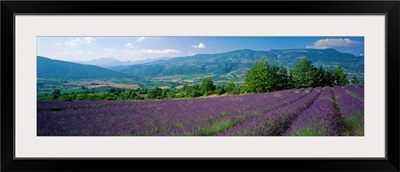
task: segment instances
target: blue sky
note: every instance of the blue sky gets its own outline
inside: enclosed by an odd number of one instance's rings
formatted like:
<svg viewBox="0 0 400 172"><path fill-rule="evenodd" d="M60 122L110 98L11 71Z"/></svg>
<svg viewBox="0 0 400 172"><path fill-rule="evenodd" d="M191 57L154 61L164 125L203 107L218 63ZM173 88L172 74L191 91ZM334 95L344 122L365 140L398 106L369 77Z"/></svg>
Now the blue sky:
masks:
<svg viewBox="0 0 400 172"><path fill-rule="evenodd" d="M132 61L164 57L174 57L191 56L197 54L208 54L219 53L242 49L262 50L267 51L274 49L310 48L317 49L333 48L341 52L353 54L357 56L364 53L364 37L239 37L234 37L37 37L37 55L55 59L70 61L87 61L95 59L112 57L122 61L128 60Z"/></svg>

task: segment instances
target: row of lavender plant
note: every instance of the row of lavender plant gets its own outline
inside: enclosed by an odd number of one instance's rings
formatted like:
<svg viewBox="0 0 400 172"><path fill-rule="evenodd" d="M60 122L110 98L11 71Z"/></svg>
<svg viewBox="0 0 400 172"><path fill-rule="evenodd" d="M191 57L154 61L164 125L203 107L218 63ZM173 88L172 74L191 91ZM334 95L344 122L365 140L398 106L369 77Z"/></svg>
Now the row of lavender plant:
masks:
<svg viewBox="0 0 400 172"><path fill-rule="evenodd" d="M81 101L65 102L61 101L49 102L38 101L38 135L125 135L153 135L159 133L159 135L204 135L212 134L216 131L220 132L229 128L227 131L217 135L280 135L287 127L298 112L304 110L301 105L298 111L289 112L291 115L283 115L283 117L276 117L286 113L279 111L286 108L291 109L283 106L289 104L290 100L296 100L294 97L302 95L305 93L293 94L299 92L299 90L287 90L278 92L240 96L231 96L214 98L174 100L119 101ZM348 94L342 87L334 87L336 97L341 111L345 118L349 121L359 120L358 125L363 125L363 106L363 102ZM243 134L235 132L229 134L227 132L244 125L259 116L265 117L264 124L268 126L261 126L255 129L248 128ZM362 113L355 113L355 116L349 115L354 109L360 109L361 106ZM295 104L303 100L315 92L315 90L309 95L292 104ZM356 103L358 101L358 107L350 103ZM206 131L211 128L213 131ZM360 135L354 132L353 135Z"/></svg>
<svg viewBox="0 0 400 172"><path fill-rule="evenodd" d="M130 101L131 105L128 104L124 106L120 105L128 102L123 101L119 106L110 105L93 108L89 107L76 109L67 109L55 112L51 111L47 111L55 121L69 121L61 123L63 127L69 126L70 130L76 130L80 131L80 129L91 127L97 127L97 131L102 131L105 129L109 130L116 129L116 131L122 131L126 130L125 134L130 135L130 134L137 135L147 135L147 133L141 133L148 129L153 130L158 130L154 123L166 121L170 118L176 118L181 119L180 116L193 117L193 115L189 115L195 106L193 104L191 99L187 101L174 101L176 102L166 101L140 102ZM198 103L206 106L209 105L208 108L213 109L212 105L207 102L202 102L205 100L198 100ZM83 125L79 124L80 121L76 122L70 121L78 118L83 118ZM103 132L105 133L92 133L89 135L95 135L114 134L116 133ZM197 107L196 111L206 111L205 107ZM60 116L63 119L55 119ZM106 128L100 128L103 126L109 126ZM42 111L40 116L44 116ZM44 121L41 123L45 123L48 121ZM88 130L92 132L92 129Z"/></svg>
<svg viewBox="0 0 400 172"><path fill-rule="evenodd" d="M340 114L341 114L343 118L342 135L353 135L351 136L358 135L356 136L364 135L364 102L351 95L344 90L343 87L338 86L334 86L334 92L338 106L340 110Z"/></svg>
<svg viewBox="0 0 400 172"><path fill-rule="evenodd" d="M163 131L164 128L169 127L178 123L184 123L189 121L198 120L226 112L231 112L241 108L245 108L272 96L269 92L268 94L258 94L243 96L234 96L205 99L167 100L157 101L159 100L139 101L113 101L69 102L59 102L55 103L44 102L40 102L42 109L38 109L38 135L151 135L155 133ZM66 108L57 111L46 109L46 103L51 107L58 107L63 106Z"/></svg>
<svg viewBox="0 0 400 172"><path fill-rule="evenodd" d="M219 136L239 136L237 135L246 136L277 136L282 134L289 126L292 120L299 114L310 106L314 101L320 94L321 88L319 87L312 90L309 94L290 104L277 109L275 109L267 113L253 117L248 120L229 129L223 133L217 134Z"/></svg>
<svg viewBox="0 0 400 172"><path fill-rule="evenodd" d="M295 136L334 136L339 135L339 119L336 113L331 87L324 87L322 91L321 95L308 109L301 113L298 117L292 124L288 130L284 135Z"/></svg>
<svg viewBox="0 0 400 172"><path fill-rule="evenodd" d="M241 110L235 111L232 113L225 114L208 120L203 120L188 126L186 126L173 130L158 134L160 135L212 135L224 131L228 128L238 124L252 117L269 111L279 107L295 101L301 97L307 95L303 92L303 88L298 90L295 90L278 93L279 92L274 92L274 96L270 98L263 101L256 102L257 104L245 108Z"/></svg>
<svg viewBox="0 0 400 172"><path fill-rule="evenodd" d="M363 115L364 111L364 103L360 100L351 95L344 90L343 87L338 86L334 86L334 91L337 101L341 113L345 119L348 119L355 115L362 113Z"/></svg>
<svg viewBox="0 0 400 172"><path fill-rule="evenodd" d="M348 91L353 95L362 101L364 101L364 86L362 85L347 85L343 87L345 88L344 89Z"/></svg>
<svg viewBox="0 0 400 172"><path fill-rule="evenodd" d="M241 111L245 109L250 109L259 106L259 103L265 101L269 99L276 99L274 95L277 94L281 94L285 95L292 92L290 89L285 91L276 92L273 94L262 94L263 96L258 95L238 96L230 97L230 99L225 99L228 101L212 101L213 99L207 99L211 102L218 108L213 109L209 109L206 111L192 111L196 114L189 114L197 117L189 119L183 118L176 120L169 120L169 124L160 126L163 128L163 131L158 132L157 135L174 135L174 131L183 128L197 127L200 122L205 121L213 121L224 116L232 114ZM204 104L198 104L198 106L204 106ZM154 134L156 133L151 133Z"/></svg>

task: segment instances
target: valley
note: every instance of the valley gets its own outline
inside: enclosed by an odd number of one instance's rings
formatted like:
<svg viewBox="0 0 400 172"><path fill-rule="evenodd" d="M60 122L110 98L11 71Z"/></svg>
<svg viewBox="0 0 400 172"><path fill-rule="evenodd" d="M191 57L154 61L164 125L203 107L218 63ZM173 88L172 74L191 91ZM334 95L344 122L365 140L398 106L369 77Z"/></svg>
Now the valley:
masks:
<svg viewBox="0 0 400 172"><path fill-rule="evenodd" d="M37 46L36 81L37 96L36 101L36 136L43 136L189 136L364 136L364 37L343 38L339 37L276 37L254 36L211 36L189 37L185 36L135 37L111 37L39 37Z"/></svg>
<svg viewBox="0 0 400 172"><path fill-rule="evenodd" d="M330 69L340 65L347 74L347 79L352 80L355 76L362 84L364 81L364 56L357 57L353 55L345 53L341 53L333 49L294 49L262 51L256 51L245 49L223 53L213 54L201 54L185 57L178 57L170 59L161 59L140 64L132 64L132 62L122 66L108 66L104 67L105 63L113 60L109 58L105 59L107 61L96 60L89 62L81 62L77 63L50 59L44 57L38 56L37 96L42 97L45 95L50 95L52 90L57 89L61 89L62 93L77 93L86 91L99 92L114 88L126 89L149 88L153 88L158 87L162 89L175 88L179 89L185 86L190 86L199 85L204 77L211 76L216 86L220 86L224 85L230 81L234 81L238 85L243 85L246 74L249 68L258 60L264 57L270 65L277 63L288 70L301 59L306 58L311 61L319 68ZM100 64L102 67L93 65L89 63ZM123 64L122 62L109 64Z"/></svg>

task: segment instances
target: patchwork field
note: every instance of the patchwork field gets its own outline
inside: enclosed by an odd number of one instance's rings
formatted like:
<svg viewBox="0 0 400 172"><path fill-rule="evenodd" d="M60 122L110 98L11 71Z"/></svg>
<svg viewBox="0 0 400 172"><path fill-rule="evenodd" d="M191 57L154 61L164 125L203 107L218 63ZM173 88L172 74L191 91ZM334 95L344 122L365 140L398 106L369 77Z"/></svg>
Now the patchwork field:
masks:
<svg viewBox="0 0 400 172"><path fill-rule="evenodd" d="M44 136L364 136L364 85L347 85L342 86L293 89L260 94L254 94L208 98L180 99L106 101L37 101L37 136Z"/></svg>

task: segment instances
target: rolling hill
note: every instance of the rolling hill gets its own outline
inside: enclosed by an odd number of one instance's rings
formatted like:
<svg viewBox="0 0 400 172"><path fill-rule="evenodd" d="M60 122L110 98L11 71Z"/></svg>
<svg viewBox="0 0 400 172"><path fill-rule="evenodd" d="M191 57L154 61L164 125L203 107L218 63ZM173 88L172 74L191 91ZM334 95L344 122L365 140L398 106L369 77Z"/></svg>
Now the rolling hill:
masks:
<svg viewBox="0 0 400 172"><path fill-rule="evenodd" d="M167 60L160 60L148 63L128 66L118 66L109 68L113 70L136 76L145 77L153 77L162 76L181 75L204 74L215 74L219 75L230 74L238 75L243 77L248 68L252 66L254 62L259 60L264 56L270 64L278 63L288 69L294 66L302 57L312 61L315 66L325 68L323 69L333 68L338 65L343 67L349 78L356 76L359 80L363 81L364 75L364 56L355 56L351 54L338 52L334 49L292 49L282 50L256 51L245 49L223 53L215 54L200 54L193 56L175 58Z"/></svg>
<svg viewBox="0 0 400 172"><path fill-rule="evenodd" d="M100 79L121 78L150 79L156 77L170 76L209 75L219 76L226 80L227 79L243 80L248 69L257 61L265 56L270 65L276 63L288 69L292 68L302 57L312 61L315 66L327 69L337 66L341 66L348 74L348 78L351 79L355 76L363 83L364 79L364 56L355 56L351 54L338 52L334 49L291 49L281 50L259 51L245 49L228 52L215 54L201 54L185 57L179 57L171 59L162 59L142 64L136 64L132 65L124 64L121 66L108 67L108 69L92 65L87 65L57 60L53 60L45 57L37 56L38 74L39 78L79 79Z"/></svg>
<svg viewBox="0 0 400 172"><path fill-rule="evenodd" d="M136 64L130 61L121 61L117 59L113 58L109 57L111 58L101 58L88 61L76 61L75 63L83 64L92 65L103 67L105 68L113 66L131 65Z"/></svg>
<svg viewBox="0 0 400 172"><path fill-rule="evenodd" d="M68 79L98 79L121 78L133 78L128 74L114 71L91 65L86 65L70 62L50 59L45 57L37 56L37 78L45 78Z"/></svg>
<svg viewBox="0 0 400 172"><path fill-rule="evenodd" d="M123 67L129 66L131 65L148 63L163 59L166 60L166 59L170 59L173 57L163 57L151 59L138 60L134 61L128 61L130 60L122 61L115 58L109 57L107 58L102 58L86 61L76 61L73 63L85 64L89 65L93 65L105 68L112 68L116 66Z"/></svg>

